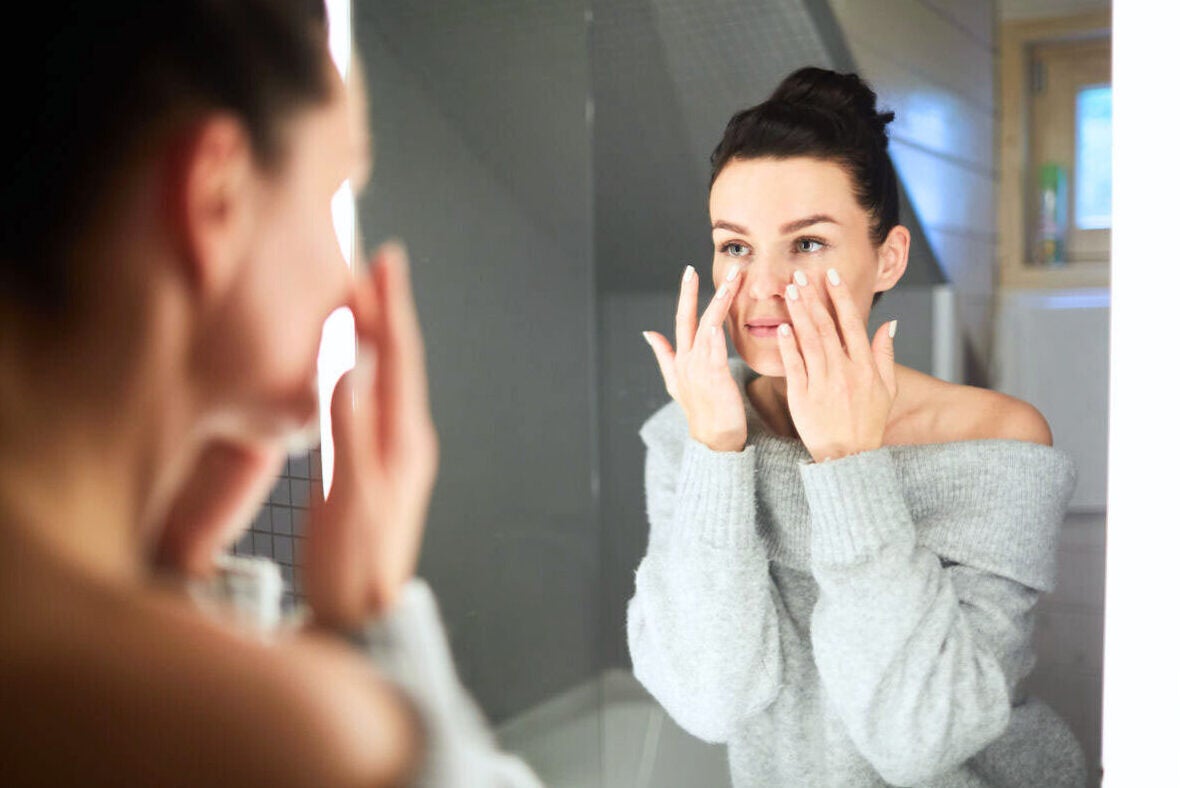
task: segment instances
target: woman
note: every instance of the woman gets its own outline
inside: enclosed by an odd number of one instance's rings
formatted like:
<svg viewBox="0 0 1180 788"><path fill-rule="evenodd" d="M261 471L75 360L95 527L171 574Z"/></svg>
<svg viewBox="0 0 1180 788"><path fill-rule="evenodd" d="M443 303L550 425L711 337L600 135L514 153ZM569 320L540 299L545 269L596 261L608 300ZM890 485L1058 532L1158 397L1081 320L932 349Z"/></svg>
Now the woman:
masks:
<svg viewBox="0 0 1180 788"><path fill-rule="evenodd" d="M24 17L33 47L4 49L10 76L0 239L0 749L6 783L57 785L403 785L418 775L445 786L459 781L431 758L446 731L421 685L400 690L381 676L426 676L438 688L438 665L398 639L434 608L412 577L438 455L405 257L396 247L381 252L368 274L354 281L340 253L329 208L332 195L363 163L362 131L328 55L322 5L275 0L124 1L30 5ZM304 571L310 626L266 641L206 615L179 585L159 578L157 560L193 576L212 573L211 553L234 535L271 482L288 444L315 429L317 352L324 318L341 306L352 308L367 362L341 380L331 400L337 469L330 496L310 517Z"/></svg>
<svg viewBox="0 0 1180 788"><path fill-rule="evenodd" d="M646 335L673 400L644 424L650 541L628 609L628 637L636 676L686 730L706 740L727 743L734 786L1019 786L1081 785L1081 750L1061 720L1020 686L1033 666L1032 607L1052 584L1056 534L1076 477L1071 459L1052 445L1048 425L1032 406L995 392L944 382L893 362L894 320L883 325L870 342L865 326L871 305L901 278L907 263L910 235L898 222L897 182L886 151L889 113L877 113L875 94L856 76L807 67L788 76L766 102L734 115L714 153L710 208L716 253L712 273L716 294L697 323L698 276L691 267L683 274L674 345L654 332ZM727 364L724 324L741 359Z"/></svg>

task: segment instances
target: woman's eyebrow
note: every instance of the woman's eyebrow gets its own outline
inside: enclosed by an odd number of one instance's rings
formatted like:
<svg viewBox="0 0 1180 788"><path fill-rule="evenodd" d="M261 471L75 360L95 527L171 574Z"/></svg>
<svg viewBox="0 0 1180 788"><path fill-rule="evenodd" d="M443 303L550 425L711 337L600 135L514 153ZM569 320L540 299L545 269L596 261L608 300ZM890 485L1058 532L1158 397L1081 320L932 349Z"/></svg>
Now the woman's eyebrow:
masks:
<svg viewBox="0 0 1180 788"><path fill-rule="evenodd" d="M788 234L812 225L822 223L827 223L840 224L835 219L828 215L824 214L816 214L786 223L780 226L780 234Z"/></svg>
<svg viewBox="0 0 1180 788"><path fill-rule="evenodd" d="M785 223L779 227L780 234L788 234L812 225L822 223L840 224L834 218L825 214L815 214ZM719 220L712 223L712 230L723 229L742 234L749 234L749 230L741 225L723 220Z"/></svg>

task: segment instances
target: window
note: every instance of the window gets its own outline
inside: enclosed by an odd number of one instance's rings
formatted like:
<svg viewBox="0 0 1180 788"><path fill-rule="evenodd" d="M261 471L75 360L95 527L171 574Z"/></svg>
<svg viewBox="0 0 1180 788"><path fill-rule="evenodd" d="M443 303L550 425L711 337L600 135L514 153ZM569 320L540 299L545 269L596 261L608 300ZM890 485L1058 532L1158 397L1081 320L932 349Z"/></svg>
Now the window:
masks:
<svg viewBox="0 0 1180 788"><path fill-rule="evenodd" d="M1000 90L999 185L997 204L997 261L1000 287L1027 288L1109 287L1110 281L1110 234L1111 22L1109 7L1075 14L1006 20L1000 26L1000 51L997 63ZM1057 260L1052 265L1039 262L1047 257Z"/></svg>
<svg viewBox="0 0 1180 788"><path fill-rule="evenodd" d="M1074 225L1080 230L1109 230L1111 226L1111 85L1095 85L1082 88L1077 95L1075 118L1076 135L1075 156L1076 183L1074 193Z"/></svg>
<svg viewBox="0 0 1180 788"><path fill-rule="evenodd" d="M1058 264L1109 260L1110 248L1111 130L1110 36L1091 39L1037 43L1029 47L1029 137L1030 167L1026 189L1027 260L1031 263Z"/></svg>

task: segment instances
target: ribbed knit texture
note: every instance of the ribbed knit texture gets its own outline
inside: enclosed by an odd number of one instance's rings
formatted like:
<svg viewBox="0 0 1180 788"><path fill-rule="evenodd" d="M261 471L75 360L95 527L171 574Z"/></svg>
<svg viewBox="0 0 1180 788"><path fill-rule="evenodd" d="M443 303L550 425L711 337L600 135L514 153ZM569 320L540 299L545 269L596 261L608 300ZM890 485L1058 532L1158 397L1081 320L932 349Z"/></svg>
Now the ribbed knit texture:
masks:
<svg viewBox="0 0 1180 788"><path fill-rule="evenodd" d="M727 742L734 786L1077 786L1085 782L1080 747L1059 717L1020 688L1033 665L1033 604L1054 582L1057 533L1077 477L1072 459L1056 448L1015 440L978 440L915 446L892 446L815 464L802 443L771 434L746 398L749 439L743 452L717 453L691 439L680 407L672 402L644 424L649 544L628 609L628 639L636 675L682 727L705 740ZM730 363L743 395L754 373L738 359Z"/></svg>

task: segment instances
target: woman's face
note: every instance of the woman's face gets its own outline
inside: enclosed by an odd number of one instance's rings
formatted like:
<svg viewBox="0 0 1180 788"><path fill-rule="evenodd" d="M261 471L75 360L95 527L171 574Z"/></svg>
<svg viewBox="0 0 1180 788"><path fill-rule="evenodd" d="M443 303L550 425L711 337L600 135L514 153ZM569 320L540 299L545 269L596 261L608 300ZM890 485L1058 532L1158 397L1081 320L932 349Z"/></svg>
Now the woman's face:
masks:
<svg viewBox="0 0 1180 788"><path fill-rule="evenodd" d="M301 112L289 120L286 156L276 173L258 172L249 242L222 311L223 323L206 342L206 379L214 388L214 409L230 436L273 439L310 428L318 412L317 359L323 323L329 314L349 301L353 281L336 236L331 209L332 199L346 179L355 174L362 158L355 125L363 115L352 111L351 101L339 83L330 101Z"/></svg>
<svg viewBox="0 0 1180 788"><path fill-rule="evenodd" d="M784 289L799 270L815 285L830 313L832 307L822 280L828 268L835 268L852 293L866 323L874 292L893 285L881 280L878 249L870 238L870 215L856 201L849 176L841 166L828 161L801 157L785 159L732 159L717 176L709 197L714 247L713 282L718 287L735 263L745 271L726 321L736 350L749 366L763 376L783 377L784 372L777 346L777 325L790 320Z"/></svg>

